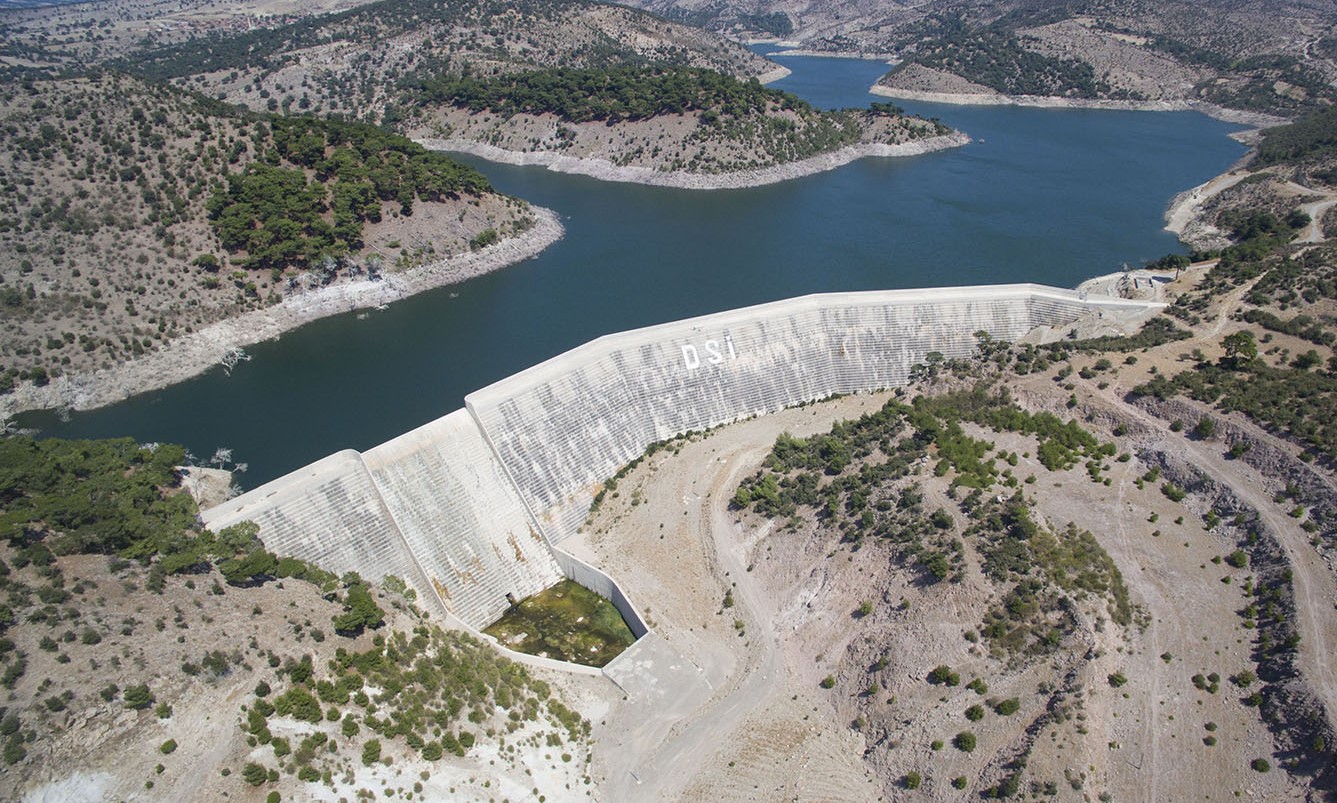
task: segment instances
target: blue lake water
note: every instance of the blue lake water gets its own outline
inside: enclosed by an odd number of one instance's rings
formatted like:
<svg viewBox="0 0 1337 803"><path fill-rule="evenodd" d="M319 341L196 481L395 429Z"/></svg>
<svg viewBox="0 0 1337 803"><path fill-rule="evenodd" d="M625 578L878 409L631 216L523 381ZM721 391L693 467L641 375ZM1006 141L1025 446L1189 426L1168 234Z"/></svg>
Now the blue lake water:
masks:
<svg viewBox="0 0 1337 803"><path fill-rule="evenodd" d="M25 414L18 422L60 437L132 436L142 441L178 441L202 457L225 445L250 469L240 480L249 488L342 448L365 449L462 406L465 394L602 334L806 293L871 289L1032 281L1063 286L1183 249L1162 227L1164 209L1173 195L1224 171L1245 149L1226 136L1234 127L1197 114L947 106L905 102L907 111L939 119L975 138L970 146L908 159L865 159L828 173L758 189L704 192L645 187L470 160L501 190L558 211L567 229L565 238L534 259L472 281L416 296L358 320L352 313L328 318L247 349L254 357L227 377L217 368L196 379L60 422L52 413ZM862 106L880 99L865 92L886 67L874 61L780 56L794 74L776 84L821 107Z"/></svg>

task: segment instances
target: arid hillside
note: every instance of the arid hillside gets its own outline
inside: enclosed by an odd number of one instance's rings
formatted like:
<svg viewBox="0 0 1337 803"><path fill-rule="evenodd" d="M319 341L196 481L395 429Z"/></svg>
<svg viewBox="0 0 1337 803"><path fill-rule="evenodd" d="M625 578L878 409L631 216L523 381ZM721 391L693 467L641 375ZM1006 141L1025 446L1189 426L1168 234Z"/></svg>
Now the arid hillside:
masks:
<svg viewBox="0 0 1337 803"><path fill-rule="evenodd" d="M889 56L898 63L884 82L890 88L960 94L964 88L939 72L966 81L965 92L1136 101L1198 101L1233 109L1288 115L1332 101L1337 70L1337 8L1330 2L1311 3L1219 2L1215 0L1055 4L1028 0L994 3L967 0L945 4L891 5L860 0L845 2L790 2L716 3L699 0L637 0L633 5L740 37L760 36L790 40L809 50Z"/></svg>
<svg viewBox="0 0 1337 803"><path fill-rule="evenodd" d="M18 377L37 381L107 366L160 348L163 343L223 318L276 303L284 297L370 270L384 273L462 253L524 230L533 222L525 203L495 194L481 175L399 138L368 128L335 129L309 121L290 123L247 114L171 87L105 72L89 78L28 80L0 89L0 120L6 145L0 152L0 302L5 310L0 329L0 370L7 391ZM374 154L347 140L376 138ZM434 176L428 181L404 183L409 174Z"/></svg>
<svg viewBox="0 0 1337 803"><path fill-rule="evenodd" d="M329 14L305 16L278 24L271 20L253 30L227 30L194 36L181 42L140 39L135 50L75 60L75 66L88 67L109 63L147 78L172 81L213 97L259 110L338 115L372 121L395 118L394 107L403 103L401 81L412 78L434 78L448 73L483 76L549 67L605 67L618 64L656 63L709 68L742 78L760 76L777 67L738 45L711 34L623 7L581 0L564 0L558 3L506 3L484 0L456 3L417 0L407 3L384 0ZM26 46L61 67L61 48L50 41L47 27L32 23ZM33 63L39 55L21 54Z"/></svg>
<svg viewBox="0 0 1337 803"><path fill-rule="evenodd" d="M1321 800L1332 791L1334 678L1326 658L1337 639L1328 611L1337 584L1332 565L1337 488L1320 423L1336 397L1331 372L1297 356L1314 345L1270 322L1260 329L1235 291L1173 322L1160 318L1134 337L1063 338L1048 345L987 346L979 360L925 367L919 382L901 391L844 398L716 430L660 449L620 480L584 535L583 554L628 583L664 638L704 670L715 692L650 757L666 799L830 798L848 800L927 798L1181 799L1199 796ZM1225 373L1258 383L1258 404L1200 394L1196 380ZM1157 280L1190 305L1222 277L1207 265ZM596 749L595 768L608 767L613 798L634 788L617 771L647 772ZM1237 362L1232 345L1251 336L1268 342L1254 362ZM1158 376L1194 389L1187 400L1157 386ZM1330 250L1311 263L1334 264Z"/></svg>
<svg viewBox="0 0 1337 803"><path fill-rule="evenodd" d="M413 606L413 593L391 578L374 588L353 573L339 578L303 562L275 556L261 547L250 524L210 533L195 526L195 506L173 465L188 457L177 447L130 441L66 442L8 438L0 442L3 464L0 581L4 602L0 628L0 684L6 691L0 714L0 795L11 800L353 799L366 797L483 800L498 794L517 800L536 787L568 791L562 799L577 799L588 789L589 725L560 690L579 681L518 666L475 638L439 627ZM216 495L220 472L193 469L186 484Z"/></svg>

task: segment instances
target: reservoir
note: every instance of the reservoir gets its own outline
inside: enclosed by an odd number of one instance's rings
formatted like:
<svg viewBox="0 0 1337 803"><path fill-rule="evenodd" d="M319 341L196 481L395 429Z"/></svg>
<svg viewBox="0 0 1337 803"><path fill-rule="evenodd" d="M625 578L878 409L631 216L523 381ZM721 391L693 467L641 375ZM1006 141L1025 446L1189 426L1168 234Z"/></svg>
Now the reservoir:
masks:
<svg viewBox="0 0 1337 803"><path fill-rule="evenodd" d="M1163 227L1163 212L1173 195L1225 171L1245 150L1226 135L1237 128L1199 114L949 106L904 102L906 111L939 119L975 138L967 147L906 159L865 159L823 174L755 189L702 192L621 184L470 159L498 189L557 211L567 235L538 257L472 281L415 296L381 311L333 316L247 349L253 358L226 375L216 368L190 381L61 421L53 412L23 414L17 423L57 437L133 436L136 440L181 442L202 459L224 446L250 468L238 481L250 488L340 449L366 449L462 406L465 394L603 334L807 293L1030 281L1069 287L1089 277L1184 250ZM861 106L880 100L865 91L886 68L877 61L780 56L794 74L775 84L820 107Z"/></svg>

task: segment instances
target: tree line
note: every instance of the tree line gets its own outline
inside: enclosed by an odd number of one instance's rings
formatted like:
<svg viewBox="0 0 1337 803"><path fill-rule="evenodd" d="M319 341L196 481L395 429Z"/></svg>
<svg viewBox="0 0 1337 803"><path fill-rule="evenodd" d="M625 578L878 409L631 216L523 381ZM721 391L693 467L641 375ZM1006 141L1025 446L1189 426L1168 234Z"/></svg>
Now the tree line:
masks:
<svg viewBox="0 0 1337 803"><path fill-rule="evenodd" d="M711 112L738 118L773 109L812 111L811 106L794 95L764 87L755 80L744 81L704 68L660 66L620 66L606 69L555 68L488 78L468 76L415 77L402 82L401 88L419 105L445 103L476 112L491 111L502 115L551 113L570 123L601 121L642 120L665 114L680 114L694 111Z"/></svg>

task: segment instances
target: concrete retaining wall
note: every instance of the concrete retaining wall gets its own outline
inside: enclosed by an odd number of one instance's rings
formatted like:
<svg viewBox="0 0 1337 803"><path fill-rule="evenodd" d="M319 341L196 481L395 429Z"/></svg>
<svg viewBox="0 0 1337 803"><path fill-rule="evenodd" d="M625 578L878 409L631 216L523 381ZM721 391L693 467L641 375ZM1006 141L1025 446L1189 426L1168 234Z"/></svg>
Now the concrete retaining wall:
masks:
<svg viewBox="0 0 1337 803"><path fill-rule="evenodd" d="M345 450L202 513L214 530L245 519L255 519L270 550L308 559L334 572L355 570L373 581L394 573L414 585L425 604L480 629L505 611L508 594L521 599L567 575L614 601L639 637L646 628L621 588L596 569L551 548L579 530L593 497L606 479L656 441L829 396L904 384L912 367L934 351L948 358L971 355L980 331L1010 342L1041 326L1063 326L1088 313L1122 315L1142 313L1160 306L1032 285L999 286L813 295L605 336L469 395L461 409L362 454Z"/></svg>
<svg viewBox="0 0 1337 803"><path fill-rule="evenodd" d="M604 480L656 441L829 396L905 384L911 368L932 351L949 358L970 355L977 345L976 332L985 331L998 340L1013 341L1037 327L1067 324L1089 311L1147 309L1146 303L1084 296L1076 292L1029 285L814 295L605 336L467 396L466 402L528 506L555 544L576 533Z"/></svg>

